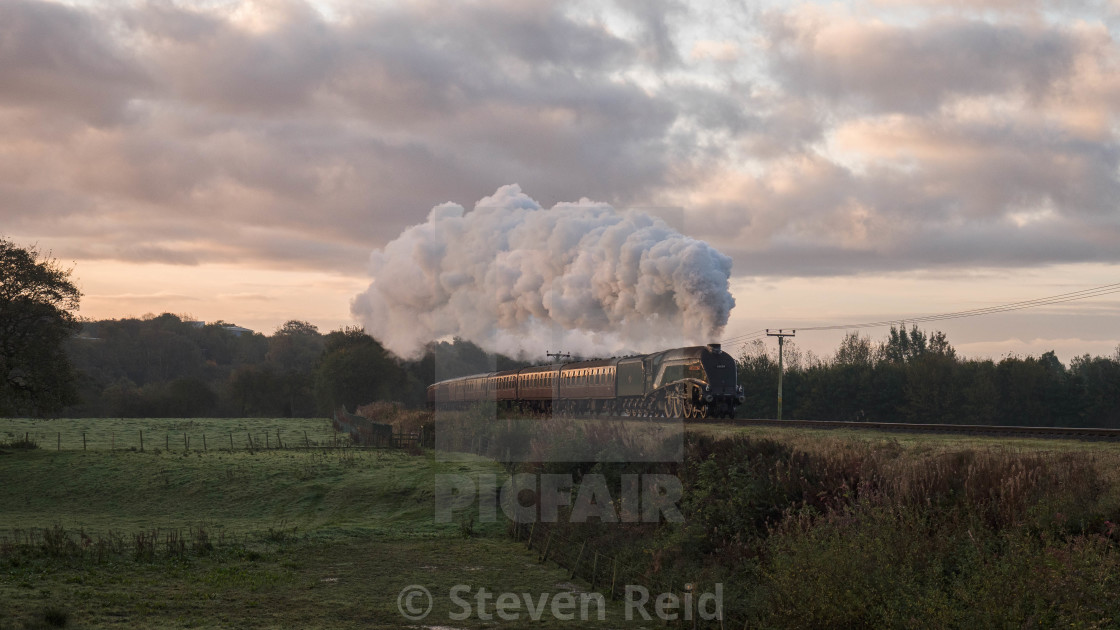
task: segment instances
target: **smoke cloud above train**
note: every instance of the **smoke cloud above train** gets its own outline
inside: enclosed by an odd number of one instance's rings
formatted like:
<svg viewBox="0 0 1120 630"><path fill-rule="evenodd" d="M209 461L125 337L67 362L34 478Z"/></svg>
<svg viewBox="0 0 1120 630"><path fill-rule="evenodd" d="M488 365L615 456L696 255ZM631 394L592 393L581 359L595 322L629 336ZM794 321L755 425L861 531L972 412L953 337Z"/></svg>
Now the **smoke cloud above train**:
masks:
<svg viewBox="0 0 1120 630"><path fill-rule="evenodd" d="M531 356L561 349L589 357L717 341L735 303L729 289L732 260L704 242L683 235L661 219L641 211L625 211L585 199L544 208L514 184L501 187L494 194L479 201L471 212L452 202L433 207L425 222L411 227L370 257L371 285L352 300L351 311L368 332L400 356L416 356L432 340L456 336L472 341L490 351Z"/></svg>

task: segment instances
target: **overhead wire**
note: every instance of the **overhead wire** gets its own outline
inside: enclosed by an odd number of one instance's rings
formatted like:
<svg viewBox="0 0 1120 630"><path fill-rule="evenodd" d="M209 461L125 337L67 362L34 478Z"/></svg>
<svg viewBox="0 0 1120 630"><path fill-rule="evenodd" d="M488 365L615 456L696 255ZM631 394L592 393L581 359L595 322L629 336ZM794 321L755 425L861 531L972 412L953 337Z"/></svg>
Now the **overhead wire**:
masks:
<svg viewBox="0 0 1120 630"><path fill-rule="evenodd" d="M797 330L808 331L846 330L878 327L908 322L913 323L921 323L980 316L990 314L1014 311L1120 293L1120 283L1113 283L1051 296L973 309L913 317L907 317L860 323L817 326L791 327ZM729 345L740 345L765 336L767 328L726 339L722 343Z"/></svg>

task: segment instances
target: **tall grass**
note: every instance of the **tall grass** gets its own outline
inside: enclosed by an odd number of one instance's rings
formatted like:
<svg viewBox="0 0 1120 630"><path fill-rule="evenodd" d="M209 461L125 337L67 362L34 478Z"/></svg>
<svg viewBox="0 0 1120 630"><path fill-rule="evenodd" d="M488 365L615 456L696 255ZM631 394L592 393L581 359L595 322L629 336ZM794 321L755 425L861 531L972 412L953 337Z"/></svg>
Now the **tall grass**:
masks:
<svg viewBox="0 0 1120 630"><path fill-rule="evenodd" d="M725 582L727 611L737 625L763 628L904 627L1114 627L1120 624L1120 604L1114 596L1120 584L1120 492L1113 477L1119 459L1109 451L1098 456L1088 452L1020 451L1008 448L914 448L891 441L830 440L812 443L743 437L688 436L683 463L672 467L684 485L683 524L556 524L564 536L610 552L630 569L630 579L667 584Z"/></svg>

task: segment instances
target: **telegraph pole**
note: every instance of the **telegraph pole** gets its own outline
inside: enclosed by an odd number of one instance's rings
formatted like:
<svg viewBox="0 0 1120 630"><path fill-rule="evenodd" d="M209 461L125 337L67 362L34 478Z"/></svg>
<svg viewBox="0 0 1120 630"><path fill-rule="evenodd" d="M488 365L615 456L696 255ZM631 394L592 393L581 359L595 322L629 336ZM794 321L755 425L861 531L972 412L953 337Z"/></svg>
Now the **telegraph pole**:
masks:
<svg viewBox="0 0 1120 630"><path fill-rule="evenodd" d="M778 329L777 332L771 332L770 329L766 329L767 336L777 337L779 346L779 369L778 386L777 409L777 419L782 420L782 408L783 396L782 392L783 372L783 355L784 337L794 337L796 332L794 329L787 332L783 329Z"/></svg>
<svg viewBox="0 0 1120 630"><path fill-rule="evenodd" d="M563 353L561 350L555 353L551 353L546 351L546 356L557 359L558 360L562 358L566 359L570 359L570 353Z"/></svg>

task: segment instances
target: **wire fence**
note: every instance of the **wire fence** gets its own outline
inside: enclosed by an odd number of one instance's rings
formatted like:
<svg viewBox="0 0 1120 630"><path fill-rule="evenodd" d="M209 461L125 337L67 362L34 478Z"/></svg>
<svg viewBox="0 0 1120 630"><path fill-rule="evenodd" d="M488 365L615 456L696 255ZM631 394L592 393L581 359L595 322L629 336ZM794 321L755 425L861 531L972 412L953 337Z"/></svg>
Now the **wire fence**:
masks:
<svg viewBox="0 0 1120 630"><path fill-rule="evenodd" d="M11 559L30 553L55 558L67 558L103 562L116 557L131 557L137 560L154 560L165 557L205 556L215 551L261 544L281 544L301 539L297 527L274 526L263 529L234 529L200 523L196 525L179 526L149 527L136 530L120 529L97 530L56 524L46 527L9 528L0 530L0 559Z"/></svg>
<svg viewBox="0 0 1120 630"><path fill-rule="evenodd" d="M349 433L276 428L272 430L228 431L177 431L142 429L131 431L25 431L20 435L9 431L6 439L0 439L0 448L36 448L60 451L167 451L172 452L243 451L333 449L351 448L358 449L395 449L416 447L421 444L421 432L392 431L381 435L375 440L357 441Z"/></svg>

